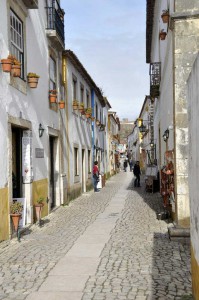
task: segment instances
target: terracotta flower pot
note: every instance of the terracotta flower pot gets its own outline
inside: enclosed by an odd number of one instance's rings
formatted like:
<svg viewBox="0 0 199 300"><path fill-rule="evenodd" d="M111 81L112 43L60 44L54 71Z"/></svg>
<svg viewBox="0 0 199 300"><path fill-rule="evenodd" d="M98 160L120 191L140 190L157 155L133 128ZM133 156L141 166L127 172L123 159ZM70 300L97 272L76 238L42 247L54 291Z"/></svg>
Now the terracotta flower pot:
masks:
<svg viewBox="0 0 199 300"><path fill-rule="evenodd" d="M38 83L38 79L40 78L28 77L28 83L30 88L37 88Z"/></svg>
<svg viewBox="0 0 199 300"><path fill-rule="evenodd" d="M64 109L65 107L65 102L59 102L59 107L60 109Z"/></svg>
<svg viewBox="0 0 199 300"><path fill-rule="evenodd" d="M16 232L18 230L19 222L21 218L21 214L10 214L12 221L14 229Z"/></svg>
<svg viewBox="0 0 199 300"><path fill-rule="evenodd" d="M19 65L12 65L11 71L11 75L14 77L20 77L21 75L21 66Z"/></svg>
<svg viewBox="0 0 199 300"><path fill-rule="evenodd" d="M7 73L11 72L12 64L12 63L11 59L1 59L2 68L3 72L9 72Z"/></svg>
<svg viewBox="0 0 199 300"><path fill-rule="evenodd" d="M57 95L55 94L51 94L50 92L49 97L50 104L51 103L56 103L57 99Z"/></svg>
<svg viewBox="0 0 199 300"><path fill-rule="evenodd" d="M42 207L43 209L44 204L42 203L40 204L36 204L34 205L35 207L36 216L38 221L40 221L41 217Z"/></svg>
<svg viewBox="0 0 199 300"><path fill-rule="evenodd" d="M162 14L161 16L163 23L168 23L169 21L169 14Z"/></svg>
<svg viewBox="0 0 199 300"><path fill-rule="evenodd" d="M88 118L92 117L91 116L90 113L85 113L85 117Z"/></svg>
<svg viewBox="0 0 199 300"><path fill-rule="evenodd" d="M160 32L159 34L160 40L165 40L167 33L165 32Z"/></svg>

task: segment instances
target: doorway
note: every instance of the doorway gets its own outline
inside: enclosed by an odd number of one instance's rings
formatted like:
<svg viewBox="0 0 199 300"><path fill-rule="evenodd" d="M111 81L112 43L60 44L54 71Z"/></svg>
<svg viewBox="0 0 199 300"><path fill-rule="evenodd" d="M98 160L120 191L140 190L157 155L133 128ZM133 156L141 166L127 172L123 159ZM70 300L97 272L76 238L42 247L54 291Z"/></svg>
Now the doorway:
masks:
<svg viewBox="0 0 199 300"><path fill-rule="evenodd" d="M82 191L83 193L86 192L86 188L85 173L85 151L86 150L82 149Z"/></svg>
<svg viewBox="0 0 199 300"><path fill-rule="evenodd" d="M51 136L49 137L50 155L50 199L51 203L50 204L52 210L55 206L55 138Z"/></svg>
<svg viewBox="0 0 199 300"><path fill-rule="evenodd" d="M12 127L12 198L21 198L23 197L22 192L23 194L22 187L22 142L23 130L20 128L16 127Z"/></svg>

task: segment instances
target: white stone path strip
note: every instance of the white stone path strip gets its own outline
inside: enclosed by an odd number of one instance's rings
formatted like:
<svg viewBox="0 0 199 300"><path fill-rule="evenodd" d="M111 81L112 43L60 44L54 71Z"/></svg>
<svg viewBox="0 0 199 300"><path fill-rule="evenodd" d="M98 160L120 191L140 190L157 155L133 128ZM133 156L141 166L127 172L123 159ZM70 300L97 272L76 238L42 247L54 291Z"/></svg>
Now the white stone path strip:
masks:
<svg viewBox="0 0 199 300"><path fill-rule="evenodd" d="M123 185L116 195L111 200L109 204L106 208L103 213L99 214L95 221L87 228L83 235L79 237L71 249L67 253L50 272L48 276L37 292L30 294L27 298L27 300L81 300L85 285L90 276L95 274L100 261L100 255L105 245L110 239L112 229L114 228L119 217L121 217L128 191Z"/></svg>

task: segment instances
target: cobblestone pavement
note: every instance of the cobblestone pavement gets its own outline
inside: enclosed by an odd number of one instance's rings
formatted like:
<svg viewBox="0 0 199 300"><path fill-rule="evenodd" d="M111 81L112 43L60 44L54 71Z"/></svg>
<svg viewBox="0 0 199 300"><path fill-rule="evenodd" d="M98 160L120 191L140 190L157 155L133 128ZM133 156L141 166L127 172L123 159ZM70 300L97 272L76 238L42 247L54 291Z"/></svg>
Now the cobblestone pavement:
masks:
<svg viewBox="0 0 199 300"><path fill-rule="evenodd" d="M131 184L122 217L118 221L112 233L109 241L105 246L101 256L101 261L95 275L89 278L84 290L83 300L136 299L183 299L182 296L191 294L190 263L190 253L189 246L169 241L167 233L167 222L156 220L156 212L162 211L161 200L157 193L153 194L145 193L143 189L133 189ZM130 183L132 179L132 172L122 173L111 178L100 193L88 193L71 202L69 206L59 208L44 219L44 225L40 228L36 225L31 226L28 234L23 236L20 244L15 239L0 244L0 299L13 299L17 300L26 299L27 295L37 290L46 278L49 272L74 244L77 239L106 207L117 192L123 182Z"/></svg>

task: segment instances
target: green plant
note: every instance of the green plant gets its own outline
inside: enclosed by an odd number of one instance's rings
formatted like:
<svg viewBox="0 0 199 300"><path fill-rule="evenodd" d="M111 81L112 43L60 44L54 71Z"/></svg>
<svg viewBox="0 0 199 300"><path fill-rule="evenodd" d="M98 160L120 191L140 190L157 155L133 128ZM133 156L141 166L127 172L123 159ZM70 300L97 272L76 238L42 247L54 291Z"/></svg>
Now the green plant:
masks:
<svg viewBox="0 0 199 300"><path fill-rule="evenodd" d="M27 74L27 77L30 78L40 78L40 76L35 73L31 73L31 72Z"/></svg>
<svg viewBox="0 0 199 300"><path fill-rule="evenodd" d="M166 10L162 10L162 15L168 15L169 13L169 9L164 9Z"/></svg>
<svg viewBox="0 0 199 300"><path fill-rule="evenodd" d="M81 108L84 108L84 103L81 102L79 105Z"/></svg>
<svg viewBox="0 0 199 300"><path fill-rule="evenodd" d="M44 200L44 197L39 197L37 200L37 204L43 204Z"/></svg>
<svg viewBox="0 0 199 300"><path fill-rule="evenodd" d="M92 111L92 107L91 109L90 107L86 109L85 112L86 113L90 113L91 115Z"/></svg>
<svg viewBox="0 0 199 300"><path fill-rule="evenodd" d="M23 210L23 205L19 202L15 202L11 204L10 207L10 213L13 214L21 214Z"/></svg>
<svg viewBox="0 0 199 300"><path fill-rule="evenodd" d="M21 63L21 62L15 58L14 57L13 64L15 65L19 65L20 67Z"/></svg>
<svg viewBox="0 0 199 300"><path fill-rule="evenodd" d="M79 105L79 102L77 100L73 100L73 105Z"/></svg>

